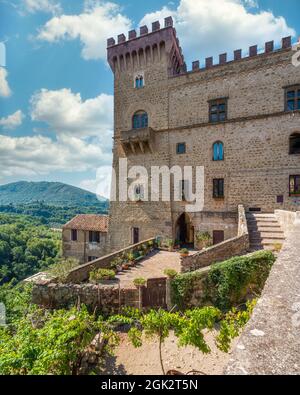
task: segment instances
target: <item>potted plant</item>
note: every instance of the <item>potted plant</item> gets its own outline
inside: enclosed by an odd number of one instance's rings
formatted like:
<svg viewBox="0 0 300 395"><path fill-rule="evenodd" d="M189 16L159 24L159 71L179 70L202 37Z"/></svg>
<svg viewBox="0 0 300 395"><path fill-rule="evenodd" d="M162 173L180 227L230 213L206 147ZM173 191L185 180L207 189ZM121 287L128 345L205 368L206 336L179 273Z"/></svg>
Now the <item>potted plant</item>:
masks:
<svg viewBox="0 0 300 395"><path fill-rule="evenodd" d="M142 278L137 278L133 280L134 285L138 288L145 286L146 282L146 279Z"/></svg>
<svg viewBox="0 0 300 395"><path fill-rule="evenodd" d="M212 238L209 232L197 232L196 234L196 238L197 246L199 250L210 247L212 244Z"/></svg>
<svg viewBox="0 0 300 395"><path fill-rule="evenodd" d="M169 251L172 252L173 250L173 246L174 244L172 239L166 239L165 243Z"/></svg>
<svg viewBox="0 0 300 395"><path fill-rule="evenodd" d="M120 257L116 257L111 263L110 265L111 269L115 270L116 273L120 272L121 270L122 272L122 261Z"/></svg>
<svg viewBox="0 0 300 395"><path fill-rule="evenodd" d="M184 248L179 251L179 252L181 256L181 257L185 257L189 256L189 250L186 248Z"/></svg>
<svg viewBox="0 0 300 395"><path fill-rule="evenodd" d="M154 244L153 241L149 241L148 244L149 252L152 252L154 248Z"/></svg>
<svg viewBox="0 0 300 395"><path fill-rule="evenodd" d="M135 262L135 258L133 252L131 251L129 252L128 252L127 256L127 260L130 266L134 266Z"/></svg>
<svg viewBox="0 0 300 395"><path fill-rule="evenodd" d="M179 273L175 270L170 268L171 269L166 269L164 270L164 274L170 279L174 279L178 274Z"/></svg>
<svg viewBox="0 0 300 395"><path fill-rule="evenodd" d="M110 269L95 269L91 271L89 277L90 282L96 284L100 283L102 281L107 281L114 280L115 278L115 271Z"/></svg>

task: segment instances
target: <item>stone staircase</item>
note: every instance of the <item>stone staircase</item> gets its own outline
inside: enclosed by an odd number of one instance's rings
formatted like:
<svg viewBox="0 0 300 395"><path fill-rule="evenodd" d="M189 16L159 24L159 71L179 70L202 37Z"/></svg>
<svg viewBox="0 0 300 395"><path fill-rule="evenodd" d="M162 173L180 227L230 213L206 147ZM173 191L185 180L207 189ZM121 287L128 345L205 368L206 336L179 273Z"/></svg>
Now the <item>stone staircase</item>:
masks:
<svg viewBox="0 0 300 395"><path fill-rule="evenodd" d="M269 250L273 251L276 250L277 245L282 245L285 239L284 233L275 215L276 214L254 213L246 213L247 223L249 232L250 248L251 251L262 250Z"/></svg>

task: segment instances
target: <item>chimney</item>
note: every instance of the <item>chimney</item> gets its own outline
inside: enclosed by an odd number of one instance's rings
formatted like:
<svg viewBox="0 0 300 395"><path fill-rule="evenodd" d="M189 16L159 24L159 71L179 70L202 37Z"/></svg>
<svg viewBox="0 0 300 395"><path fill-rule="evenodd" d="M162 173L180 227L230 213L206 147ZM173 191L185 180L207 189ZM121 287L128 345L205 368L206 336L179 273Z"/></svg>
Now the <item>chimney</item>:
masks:
<svg viewBox="0 0 300 395"><path fill-rule="evenodd" d="M165 28L167 27L171 27L169 26L173 27L173 18L170 16L164 19L165 24Z"/></svg>
<svg viewBox="0 0 300 395"><path fill-rule="evenodd" d="M257 45L253 45L255 46L251 46L249 49L249 56L252 57L256 56L257 54Z"/></svg>
<svg viewBox="0 0 300 395"><path fill-rule="evenodd" d="M114 38L110 38L108 39L107 40L107 47L110 47L115 45L115 39Z"/></svg>
<svg viewBox="0 0 300 395"><path fill-rule="evenodd" d="M265 45L265 53L270 53L274 51L274 41L269 41L271 42L266 42Z"/></svg>
<svg viewBox="0 0 300 395"><path fill-rule="evenodd" d="M282 49L286 49L291 48L292 44L291 40L291 36L287 37L286 37L282 39Z"/></svg>
<svg viewBox="0 0 300 395"><path fill-rule="evenodd" d="M219 56L219 64L222 65L226 64L227 62L227 53L225 53L220 55Z"/></svg>
<svg viewBox="0 0 300 395"><path fill-rule="evenodd" d="M136 38L137 36L136 30L133 30L129 31L128 37L129 35L129 40Z"/></svg>
<svg viewBox="0 0 300 395"><path fill-rule="evenodd" d="M192 64L192 70L195 71L200 69L200 63L198 59L197 61L193 61Z"/></svg>
<svg viewBox="0 0 300 395"><path fill-rule="evenodd" d="M207 58L206 58L205 62L206 68L211 68L213 65L213 57L209 57Z"/></svg>
<svg viewBox="0 0 300 395"><path fill-rule="evenodd" d="M234 60L236 61L241 59L242 57L242 51L240 48L239 50L235 50L234 53Z"/></svg>
<svg viewBox="0 0 300 395"><path fill-rule="evenodd" d="M126 38L124 34L120 34L119 36L118 34L118 44L122 43L126 41Z"/></svg>

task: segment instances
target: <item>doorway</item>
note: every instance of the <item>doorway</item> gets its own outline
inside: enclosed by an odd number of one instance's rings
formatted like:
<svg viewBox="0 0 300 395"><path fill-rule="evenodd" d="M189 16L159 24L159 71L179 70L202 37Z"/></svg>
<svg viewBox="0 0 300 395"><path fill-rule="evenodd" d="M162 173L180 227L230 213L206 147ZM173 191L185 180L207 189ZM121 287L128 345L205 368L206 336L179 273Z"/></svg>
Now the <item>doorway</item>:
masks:
<svg viewBox="0 0 300 395"><path fill-rule="evenodd" d="M215 230L214 232L213 230L213 245L215 245L223 242L224 240L224 231Z"/></svg>
<svg viewBox="0 0 300 395"><path fill-rule="evenodd" d="M177 220L176 225L176 239L180 244L182 246L187 246L191 248L195 247L194 246L194 228L192 224L192 222L188 214L186 213L182 213Z"/></svg>

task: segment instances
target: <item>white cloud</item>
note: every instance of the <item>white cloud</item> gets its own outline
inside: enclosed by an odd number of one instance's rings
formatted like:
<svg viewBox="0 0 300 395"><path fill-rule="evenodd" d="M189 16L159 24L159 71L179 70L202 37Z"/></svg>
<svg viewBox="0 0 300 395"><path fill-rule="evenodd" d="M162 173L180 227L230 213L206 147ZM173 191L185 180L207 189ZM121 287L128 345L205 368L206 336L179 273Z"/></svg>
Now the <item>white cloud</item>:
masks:
<svg viewBox="0 0 300 395"><path fill-rule="evenodd" d="M56 42L60 40L70 40L79 39L83 45L82 52L82 57L87 60L92 59L106 59L106 42L107 38L111 37L130 30L131 26L131 21L120 13L120 7L116 4L109 2L105 3L101 1L86 1L83 12L78 15L63 15L54 17L45 24L39 31L37 37L40 40L51 42Z"/></svg>
<svg viewBox="0 0 300 395"><path fill-rule="evenodd" d="M97 169L96 174L96 178L94 179L90 179L82 180L80 183L80 187L82 188L90 191L97 194L97 196L105 197L109 199L110 197L111 182L112 174L112 167L110 166L101 166Z"/></svg>
<svg viewBox="0 0 300 395"><path fill-rule="evenodd" d="M30 13L43 12L55 14L58 14L62 12L62 9L60 3L53 0L23 0L22 8L26 10L26 11Z"/></svg>
<svg viewBox="0 0 300 395"><path fill-rule="evenodd" d="M96 169L102 164L109 164L111 161L111 154L103 152L99 143L93 143L74 137L60 137L55 141L49 138L40 135L24 137L13 137L0 135L0 177L44 175L54 171L74 172L78 172Z"/></svg>
<svg viewBox="0 0 300 395"><path fill-rule="evenodd" d="M261 47L266 41L273 40L279 42L282 37L296 34L294 30L289 27L283 17L277 17L270 11L256 10L255 14L249 10L249 6L255 7L256 2L251 0L181 0L177 10L172 10L165 7L159 11L145 15L140 24L149 24L157 19L161 20L168 15L172 15L175 21L175 25L184 53L189 60L192 57L196 59L199 58L203 61L205 57L219 54L225 51L232 51L239 48L246 49L251 45L257 44Z"/></svg>
<svg viewBox="0 0 300 395"><path fill-rule="evenodd" d="M8 97L12 94L11 90L7 81L7 78L8 74L5 68L1 67L0 68L0 97Z"/></svg>
<svg viewBox="0 0 300 395"><path fill-rule="evenodd" d="M24 117L24 115L21 110L19 110L14 113L6 117L0 118L0 126L4 128L2 129L14 129L21 125Z"/></svg>
<svg viewBox="0 0 300 395"><path fill-rule="evenodd" d="M79 93L75 94L69 89L64 89L51 91L44 89L34 94L31 99L31 117L33 121L42 121L47 123L51 131L53 131L58 135L64 135L82 137L98 136L103 142L111 144L112 131L113 127L113 96L102 94L95 98L89 99L84 101Z"/></svg>

